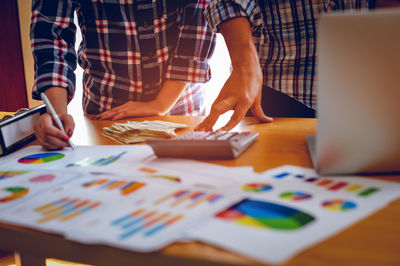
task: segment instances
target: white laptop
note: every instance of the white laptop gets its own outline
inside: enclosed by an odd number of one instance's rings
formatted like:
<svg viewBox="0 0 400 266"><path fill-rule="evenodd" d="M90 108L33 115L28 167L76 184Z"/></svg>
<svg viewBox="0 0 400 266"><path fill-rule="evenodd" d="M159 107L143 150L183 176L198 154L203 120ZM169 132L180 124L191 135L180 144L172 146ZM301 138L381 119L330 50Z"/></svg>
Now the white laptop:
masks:
<svg viewBox="0 0 400 266"><path fill-rule="evenodd" d="M400 173L400 8L371 11L366 13L336 13L323 15L319 22L317 49L318 57L317 132L315 140L308 138L308 142L316 170L321 174L380 173Z"/></svg>

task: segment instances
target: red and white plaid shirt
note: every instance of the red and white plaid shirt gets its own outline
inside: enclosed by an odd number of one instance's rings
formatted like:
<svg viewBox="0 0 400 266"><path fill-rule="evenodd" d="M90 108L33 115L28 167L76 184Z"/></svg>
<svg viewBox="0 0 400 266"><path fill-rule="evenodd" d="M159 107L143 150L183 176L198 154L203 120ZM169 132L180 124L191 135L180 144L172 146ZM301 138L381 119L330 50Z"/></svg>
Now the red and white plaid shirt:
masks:
<svg viewBox="0 0 400 266"><path fill-rule="evenodd" d="M40 99L40 92L54 86L67 88L69 100L73 97L75 90L75 71L78 60L84 71L83 82L83 108L86 113L97 114L130 101L149 101L156 98L165 79L191 82L169 114L194 115L204 114L203 94L199 83L207 82L211 77L208 61L213 52L215 43L215 34L211 32L203 15L205 9L209 1L126 0L32 0L31 41L35 63L35 85L33 89L33 98ZM76 11L83 38L77 53L74 48L76 28L73 17Z"/></svg>
<svg viewBox="0 0 400 266"><path fill-rule="evenodd" d="M251 24L255 44L257 48L261 67L264 73L263 85L282 92L311 108L316 109L316 88L317 84L316 61L316 37L319 17L321 13L337 10L351 9L366 10L371 0L312 0L306 1L292 0L269 1L265 0L211 0L205 14L213 30L217 31L220 23L236 17L247 17Z"/></svg>

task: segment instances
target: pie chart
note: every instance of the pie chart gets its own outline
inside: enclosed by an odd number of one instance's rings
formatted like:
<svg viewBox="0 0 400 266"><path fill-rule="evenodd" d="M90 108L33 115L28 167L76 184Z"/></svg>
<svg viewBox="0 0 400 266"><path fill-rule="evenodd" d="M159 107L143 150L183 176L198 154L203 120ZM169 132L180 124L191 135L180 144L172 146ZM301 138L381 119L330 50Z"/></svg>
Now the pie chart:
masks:
<svg viewBox="0 0 400 266"><path fill-rule="evenodd" d="M245 226L263 229L288 230L296 230L314 221L314 217L297 209L265 201L247 199L240 202L226 210L217 214L217 218Z"/></svg>
<svg viewBox="0 0 400 266"><path fill-rule="evenodd" d="M323 208L327 209L327 210L339 212L340 211L348 211L356 208L357 206L357 204L351 201L347 201L342 199L331 199L333 200L329 200L325 201L321 204Z"/></svg>
<svg viewBox="0 0 400 266"><path fill-rule="evenodd" d="M29 171L19 171L12 170L8 171L0 171L0 180L7 178L10 178L20 175L27 173L29 173Z"/></svg>
<svg viewBox="0 0 400 266"><path fill-rule="evenodd" d="M287 192L280 194L280 198L287 201L300 201L308 199L312 197L312 195L308 193L299 191L294 191L292 192Z"/></svg>
<svg viewBox="0 0 400 266"><path fill-rule="evenodd" d="M22 187L9 187L5 188L1 188L0 191L0 203L4 203L19 199L26 195L29 191L29 189Z"/></svg>
<svg viewBox="0 0 400 266"><path fill-rule="evenodd" d="M250 183L242 186L242 190L250 192L264 192L268 191L272 189L272 186L269 185L264 183Z"/></svg>
<svg viewBox="0 0 400 266"><path fill-rule="evenodd" d="M61 158L65 157L65 155L61 153L40 153L38 154L33 154L22 158L18 160L19 163L28 164L39 164L46 163L61 159Z"/></svg>

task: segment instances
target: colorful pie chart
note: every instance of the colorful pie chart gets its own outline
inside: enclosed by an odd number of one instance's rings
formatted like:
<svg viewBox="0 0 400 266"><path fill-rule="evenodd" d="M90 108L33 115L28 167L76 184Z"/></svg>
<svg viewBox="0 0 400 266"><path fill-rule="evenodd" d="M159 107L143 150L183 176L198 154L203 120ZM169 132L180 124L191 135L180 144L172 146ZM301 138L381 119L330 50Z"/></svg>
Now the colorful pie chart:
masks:
<svg viewBox="0 0 400 266"><path fill-rule="evenodd" d="M323 208L327 209L327 210L339 212L340 211L348 211L356 208L357 206L357 204L351 201L347 201L342 199L331 199L333 200L329 200L325 201L321 204Z"/></svg>
<svg viewBox="0 0 400 266"><path fill-rule="evenodd" d="M309 199L313 196L312 195L308 193L299 191L295 191L291 192L287 192L280 194L280 198L287 201L300 201L304 200Z"/></svg>
<svg viewBox="0 0 400 266"><path fill-rule="evenodd" d="M217 214L217 218L245 226L263 229L290 230L296 230L314 221L314 217L302 211L289 207L269 202L256 200L251 200L247 199L242 201L226 210Z"/></svg>
<svg viewBox="0 0 400 266"><path fill-rule="evenodd" d="M65 155L61 153L40 153L38 154L33 154L22 158L18 160L19 163L28 164L38 164L51 162L63 158Z"/></svg>
<svg viewBox="0 0 400 266"><path fill-rule="evenodd" d="M26 195L29 191L29 189L22 187L10 187L6 188L1 188L0 191L0 203L4 203L19 199Z"/></svg>
<svg viewBox="0 0 400 266"><path fill-rule="evenodd" d="M0 171L0 180L7 178L10 178L20 175L27 173L29 173L29 171L20 171L11 170L7 171Z"/></svg>
<svg viewBox="0 0 400 266"><path fill-rule="evenodd" d="M249 192L264 192L268 191L272 189L272 186L269 185L264 183L252 183L248 184L244 184L246 185L242 186L242 190Z"/></svg>

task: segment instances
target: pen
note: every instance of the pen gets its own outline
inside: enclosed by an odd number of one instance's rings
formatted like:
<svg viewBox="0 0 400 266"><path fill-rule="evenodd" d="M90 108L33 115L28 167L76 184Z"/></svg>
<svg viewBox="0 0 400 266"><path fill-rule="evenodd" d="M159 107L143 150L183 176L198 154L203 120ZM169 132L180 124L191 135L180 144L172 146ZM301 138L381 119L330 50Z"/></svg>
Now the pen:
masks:
<svg viewBox="0 0 400 266"><path fill-rule="evenodd" d="M59 128L65 133L66 133L61 121L60 120L51 103L45 94L42 91L41 96L41 97L44 102L46 106L48 111ZM69 138L68 142L72 149L74 150L74 146L71 140Z"/></svg>

